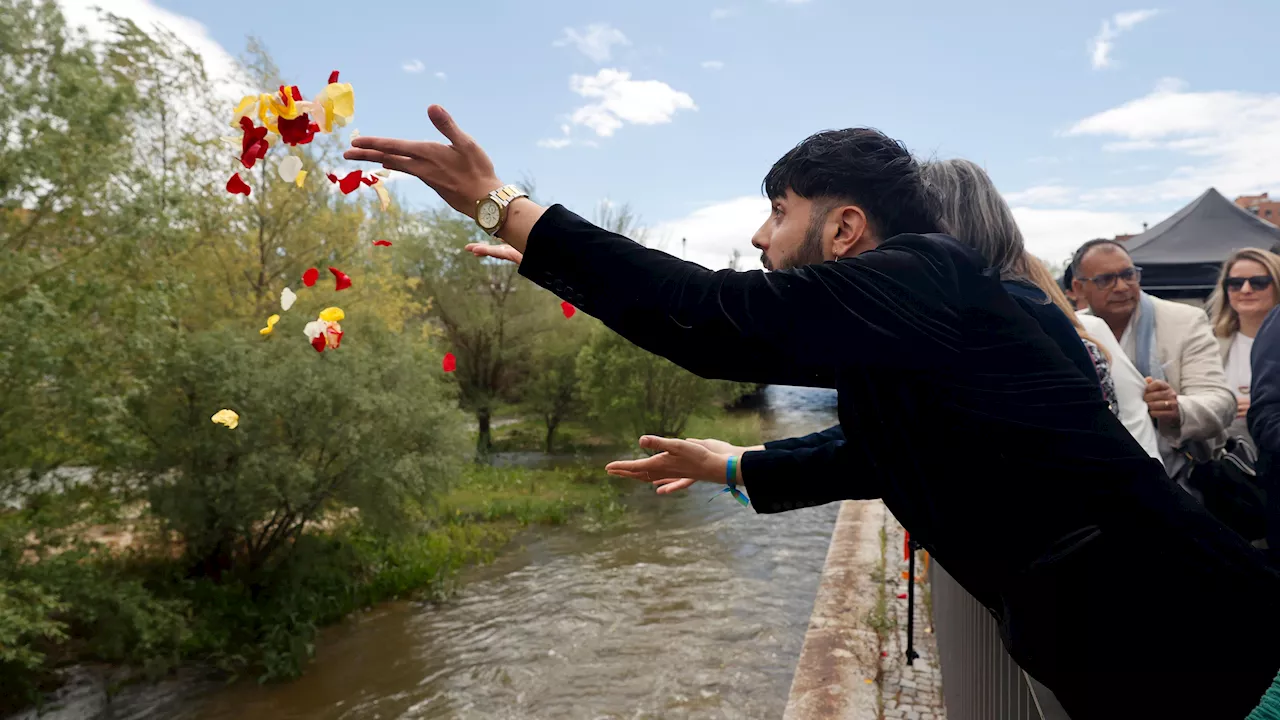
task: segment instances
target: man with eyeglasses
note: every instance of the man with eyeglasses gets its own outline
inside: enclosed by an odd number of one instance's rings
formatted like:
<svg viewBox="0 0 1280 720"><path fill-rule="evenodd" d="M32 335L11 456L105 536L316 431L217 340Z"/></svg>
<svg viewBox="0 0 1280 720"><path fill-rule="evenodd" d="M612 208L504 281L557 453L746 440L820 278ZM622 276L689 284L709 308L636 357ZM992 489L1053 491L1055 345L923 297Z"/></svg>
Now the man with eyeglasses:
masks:
<svg viewBox="0 0 1280 720"><path fill-rule="evenodd" d="M1140 290L1141 268L1135 266L1126 249L1114 240L1099 239L1087 242L1075 252L1071 265L1074 292L1088 303L1087 311L1105 320L1119 341L1122 349L1147 380L1146 403L1158 430L1161 454L1167 473L1192 494L1198 495L1185 484L1192 466L1186 458L1188 451L1202 460L1224 440L1224 431L1235 415L1236 401L1228 386L1215 339L1205 313L1194 306L1155 298Z"/></svg>

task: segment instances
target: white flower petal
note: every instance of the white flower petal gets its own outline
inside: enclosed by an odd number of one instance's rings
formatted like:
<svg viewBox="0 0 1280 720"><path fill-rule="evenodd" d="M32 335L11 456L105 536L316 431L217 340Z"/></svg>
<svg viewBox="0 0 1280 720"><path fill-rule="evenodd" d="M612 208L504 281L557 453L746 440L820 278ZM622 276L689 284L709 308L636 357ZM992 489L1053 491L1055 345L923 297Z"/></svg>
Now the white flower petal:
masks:
<svg viewBox="0 0 1280 720"><path fill-rule="evenodd" d="M289 288L287 287L282 290L280 302L283 311L289 311L297 299L297 295Z"/></svg>
<svg viewBox="0 0 1280 720"><path fill-rule="evenodd" d="M304 328L304 333L308 338L313 340L323 334L327 326L326 322L319 320L308 323Z"/></svg>
<svg viewBox="0 0 1280 720"><path fill-rule="evenodd" d="M299 157L292 155L288 155L279 162L278 169L279 177L286 182L293 182L303 166L303 161Z"/></svg>

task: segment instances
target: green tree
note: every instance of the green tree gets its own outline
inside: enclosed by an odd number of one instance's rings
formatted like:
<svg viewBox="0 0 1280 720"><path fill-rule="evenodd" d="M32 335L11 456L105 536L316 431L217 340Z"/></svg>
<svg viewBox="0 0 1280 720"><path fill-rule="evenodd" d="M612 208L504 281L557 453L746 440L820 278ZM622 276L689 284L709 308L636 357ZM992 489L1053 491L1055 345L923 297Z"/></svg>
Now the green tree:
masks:
<svg viewBox="0 0 1280 720"><path fill-rule="evenodd" d="M572 318L553 332L545 332L535 340L531 356L535 372L531 373L522 390L525 407L544 421L545 430L544 451L549 454L554 452L556 433L564 421L583 415L586 409L581 390L581 381L577 368L577 359L586 339L590 337L592 325L590 319L579 314Z"/></svg>
<svg viewBox="0 0 1280 720"><path fill-rule="evenodd" d="M152 510L183 539L188 554L204 574L215 577L228 570L251 577L296 542L304 529L347 507L357 508L364 526L384 532L406 531L435 489L455 471L464 432L449 389L443 381L429 352L369 323L349 330L340 349L317 355L302 340L303 317L290 317L280 323L285 336L264 340L229 331L207 332L181 341L156 359L148 387L129 402L132 418L148 445L134 465L146 471ZM211 423L211 414L225 407L240 413L240 426L233 430Z"/></svg>

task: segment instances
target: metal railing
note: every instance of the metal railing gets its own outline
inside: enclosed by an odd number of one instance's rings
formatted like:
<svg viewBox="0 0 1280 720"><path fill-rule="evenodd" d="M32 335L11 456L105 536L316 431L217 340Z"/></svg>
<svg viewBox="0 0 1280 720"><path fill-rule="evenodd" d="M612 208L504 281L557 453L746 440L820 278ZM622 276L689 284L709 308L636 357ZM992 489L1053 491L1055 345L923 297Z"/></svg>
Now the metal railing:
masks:
<svg viewBox="0 0 1280 720"><path fill-rule="evenodd" d="M935 561L930 569L929 578L932 595L932 607L939 661L941 665L943 692L948 720L1070 720L1050 691L1024 672L1007 653L1001 640L995 620L985 608L965 590Z"/></svg>

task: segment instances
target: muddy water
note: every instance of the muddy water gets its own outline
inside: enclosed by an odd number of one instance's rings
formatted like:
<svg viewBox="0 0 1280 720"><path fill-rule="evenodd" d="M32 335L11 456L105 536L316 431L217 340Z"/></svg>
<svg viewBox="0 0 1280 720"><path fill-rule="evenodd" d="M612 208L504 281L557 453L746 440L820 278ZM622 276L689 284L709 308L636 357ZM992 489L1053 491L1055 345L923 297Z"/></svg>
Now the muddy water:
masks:
<svg viewBox="0 0 1280 720"><path fill-rule="evenodd" d="M837 507L833 505L770 516L757 515L722 496L709 503L713 487L678 498L639 495L634 519L603 534L562 531L529 533L494 564L469 573L460 595L445 605L387 604L323 632L315 661L298 681L262 687L247 681L228 686L181 680L126 691L107 706L89 698L44 717L215 720L263 718L383 719L418 718L780 718L811 608ZM834 393L792 388L770 388L764 416L768 437L780 437L817 430L835 422Z"/></svg>

